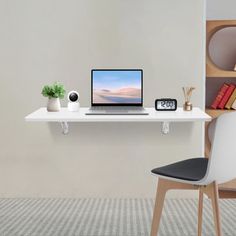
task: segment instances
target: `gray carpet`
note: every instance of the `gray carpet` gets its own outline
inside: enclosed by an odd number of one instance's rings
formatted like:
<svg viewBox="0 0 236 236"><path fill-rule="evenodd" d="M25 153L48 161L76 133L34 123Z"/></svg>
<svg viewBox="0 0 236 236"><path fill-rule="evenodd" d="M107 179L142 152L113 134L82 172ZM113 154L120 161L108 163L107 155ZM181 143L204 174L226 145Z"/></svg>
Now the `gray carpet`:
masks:
<svg viewBox="0 0 236 236"><path fill-rule="evenodd" d="M57 199L0 199L0 236L149 236L152 212L154 201L151 199ZM197 236L197 200L187 199L178 200L166 200L160 229L159 236ZM224 236L236 236L236 200L221 200L220 204L223 226ZM214 236L213 224L211 206L208 200L204 200L204 219L203 236Z"/></svg>

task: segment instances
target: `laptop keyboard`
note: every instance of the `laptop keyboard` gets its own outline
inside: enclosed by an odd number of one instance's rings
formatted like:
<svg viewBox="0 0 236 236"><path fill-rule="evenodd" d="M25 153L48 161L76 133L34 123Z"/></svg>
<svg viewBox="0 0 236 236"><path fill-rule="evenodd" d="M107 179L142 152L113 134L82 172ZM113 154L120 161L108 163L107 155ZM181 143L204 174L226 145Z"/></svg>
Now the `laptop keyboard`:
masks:
<svg viewBox="0 0 236 236"><path fill-rule="evenodd" d="M146 110L142 107L109 107L105 106L103 107L101 106L97 107L90 108L90 111L87 113L84 114L89 115L149 115L149 113L145 111Z"/></svg>
<svg viewBox="0 0 236 236"><path fill-rule="evenodd" d="M133 106L127 107L120 107L110 106L112 107L108 106L101 106L97 107L92 107L91 110L94 111L102 111L117 112L121 112L136 111L142 111L145 109L142 107L131 107Z"/></svg>

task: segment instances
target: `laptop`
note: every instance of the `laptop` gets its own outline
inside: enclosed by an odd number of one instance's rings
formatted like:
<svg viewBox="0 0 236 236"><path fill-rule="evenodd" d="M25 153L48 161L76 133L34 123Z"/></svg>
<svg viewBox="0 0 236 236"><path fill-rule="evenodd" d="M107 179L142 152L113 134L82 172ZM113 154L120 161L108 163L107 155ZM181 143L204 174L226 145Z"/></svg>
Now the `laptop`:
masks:
<svg viewBox="0 0 236 236"><path fill-rule="evenodd" d="M148 115L147 111L143 107L143 70L139 69L92 69L91 72L91 107L85 115Z"/></svg>

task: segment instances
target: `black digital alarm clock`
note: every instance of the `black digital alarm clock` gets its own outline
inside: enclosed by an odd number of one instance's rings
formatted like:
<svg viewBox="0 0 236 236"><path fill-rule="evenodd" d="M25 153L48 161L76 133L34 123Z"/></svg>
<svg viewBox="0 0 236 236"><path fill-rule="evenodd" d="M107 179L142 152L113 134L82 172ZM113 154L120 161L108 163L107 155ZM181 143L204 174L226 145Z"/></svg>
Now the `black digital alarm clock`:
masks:
<svg viewBox="0 0 236 236"><path fill-rule="evenodd" d="M177 101L176 99L166 98L162 98L160 99L156 99L155 102L155 109L158 111L175 111L177 108Z"/></svg>

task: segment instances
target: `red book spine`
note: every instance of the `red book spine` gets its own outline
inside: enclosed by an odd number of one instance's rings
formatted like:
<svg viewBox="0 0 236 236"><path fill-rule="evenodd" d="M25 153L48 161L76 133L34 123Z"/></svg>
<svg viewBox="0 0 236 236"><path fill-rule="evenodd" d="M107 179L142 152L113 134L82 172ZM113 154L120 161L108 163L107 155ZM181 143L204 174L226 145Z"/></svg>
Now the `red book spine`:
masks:
<svg viewBox="0 0 236 236"><path fill-rule="evenodd" d="M211 106L211 108L216 109L217 109L217 108L223 97L229 87L229 85L225 83L224 83L220 89L216 97Z"/></svg>
<svg viewBox="0 0 236 236"><path fill-rule="evenodd" d="M226 104L233 92L235 88L235 85L234 84L230 84L230 85L224 95L218 106L218 108L223 109L224 109L224 108Z"/></svg>

